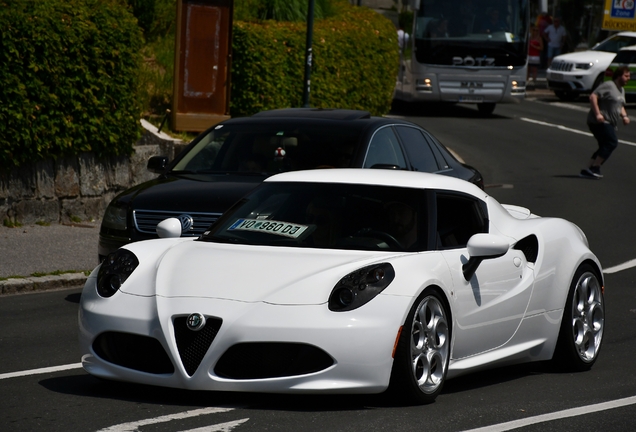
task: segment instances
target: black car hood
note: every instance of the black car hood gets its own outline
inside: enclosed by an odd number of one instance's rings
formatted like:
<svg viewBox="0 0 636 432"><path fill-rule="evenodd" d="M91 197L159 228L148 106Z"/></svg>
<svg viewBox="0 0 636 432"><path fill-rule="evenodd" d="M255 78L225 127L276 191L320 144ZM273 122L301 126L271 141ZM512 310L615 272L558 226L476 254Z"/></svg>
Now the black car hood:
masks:
<svg viewBox="0 0 636 432"><path fill-rule="evenodd" d="M186 174L177 176L169 174L142 184L126 192L133 192L133 194L125 193L120 196L122 201L128 201L128 205L134 209L173 211L206 212L223 213L233 204L261 183L268 175L204 174Z"/></svg>

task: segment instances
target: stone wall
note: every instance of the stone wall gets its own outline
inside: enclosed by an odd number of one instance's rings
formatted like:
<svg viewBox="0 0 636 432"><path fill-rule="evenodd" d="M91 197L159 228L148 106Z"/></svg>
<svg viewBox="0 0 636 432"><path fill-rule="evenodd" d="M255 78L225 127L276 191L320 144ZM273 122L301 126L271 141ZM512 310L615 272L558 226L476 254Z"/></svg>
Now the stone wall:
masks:
<svg viewBox="0 0 636 432"><path fill-rule="evenodd" d="M91 153L83 153L77 156L46 160L9 171L0 171L0 220L15 223L29 224L40 222L68 223L73 222L96 220L101 218L108 203L120 192L157 176L146 169L147 160L152 156L163 155L172 160L187 144L164 133L157 133L157 128L142 119L144 134L135 145L133 155L98 159Z"/></svg>

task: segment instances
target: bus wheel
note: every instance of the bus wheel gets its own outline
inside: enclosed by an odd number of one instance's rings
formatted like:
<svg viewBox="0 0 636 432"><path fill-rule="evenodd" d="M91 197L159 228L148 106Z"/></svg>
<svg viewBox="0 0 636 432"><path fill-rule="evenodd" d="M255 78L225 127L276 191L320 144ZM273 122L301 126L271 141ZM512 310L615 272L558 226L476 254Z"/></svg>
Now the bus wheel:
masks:
<svg viewBox="0 0 636 432"><path fill-rule="evenodd" d="M483 115L491 115L494 111L496 104L494 103L481 103L477 105L479 113Z"/></svg>

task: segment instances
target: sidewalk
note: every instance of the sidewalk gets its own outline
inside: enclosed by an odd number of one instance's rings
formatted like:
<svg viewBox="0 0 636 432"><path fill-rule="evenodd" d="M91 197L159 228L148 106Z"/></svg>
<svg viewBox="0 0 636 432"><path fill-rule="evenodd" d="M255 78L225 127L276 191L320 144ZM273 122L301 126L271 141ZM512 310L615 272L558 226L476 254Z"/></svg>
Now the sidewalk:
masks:
<svg viewBox="0 0 636 432"><path fill-rule="evenodd" d="M71 287L81 287L87 279L86 273L97 267L97 247L100 222L92 222L69 225L53 224L49 226L29 225L13 228L0 226L0 295L21 293Z"/></svg>

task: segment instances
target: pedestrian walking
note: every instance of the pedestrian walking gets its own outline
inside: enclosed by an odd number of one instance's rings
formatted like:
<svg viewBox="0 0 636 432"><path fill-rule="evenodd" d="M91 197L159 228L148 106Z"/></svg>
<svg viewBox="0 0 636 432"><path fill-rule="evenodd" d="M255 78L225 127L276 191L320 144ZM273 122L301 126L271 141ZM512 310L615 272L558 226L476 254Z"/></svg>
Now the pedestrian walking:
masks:
<svg viewBox="0 0 636 432"><path fill-rule="evenodd" d="M630 78L630 69L626 66L620 66L613 73L611 81L607 81L598 86L589 97L591 107L587 119L588 126L598 143L598 149L592 156L588 166L579 173L582 177L599 179L603 177L600 171L600 166L607 160L618 145L617 128L620 120L627 126L630 122L625 109L625 94L624 87Z"/></svg>

